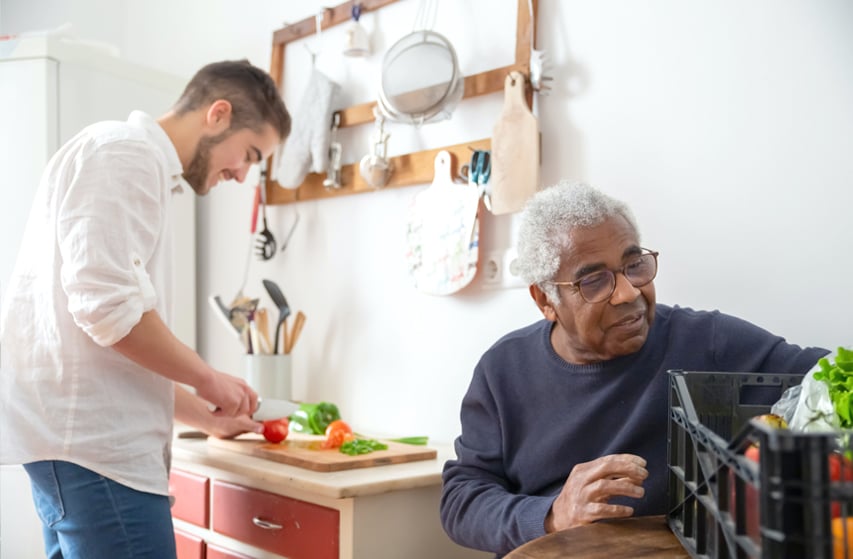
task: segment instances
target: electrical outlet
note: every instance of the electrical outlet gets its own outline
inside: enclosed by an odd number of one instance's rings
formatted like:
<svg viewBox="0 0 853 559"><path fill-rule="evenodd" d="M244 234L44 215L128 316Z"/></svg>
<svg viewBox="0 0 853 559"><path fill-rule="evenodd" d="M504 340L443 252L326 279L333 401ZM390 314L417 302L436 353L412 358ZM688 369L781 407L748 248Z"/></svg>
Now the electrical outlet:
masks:
<svg viewBox="0 0 853 559"><path fill-rule="evenodd" d="M520 288L527 287L523 280L513 275L510 270L511 263L516 258L516 252L513 248L509 249L487 252L482 255L480 265L480 272L482 280L482 286L486 289L499 289Z"/></svg>

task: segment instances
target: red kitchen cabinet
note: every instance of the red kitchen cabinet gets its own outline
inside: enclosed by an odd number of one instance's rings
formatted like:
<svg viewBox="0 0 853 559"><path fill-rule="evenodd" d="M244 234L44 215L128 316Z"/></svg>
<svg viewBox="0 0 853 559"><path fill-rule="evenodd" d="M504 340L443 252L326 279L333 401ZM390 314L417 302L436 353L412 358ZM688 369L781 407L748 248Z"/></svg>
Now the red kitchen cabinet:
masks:
<svg viewBox="0 0 853 559"><path fill-rule="evenodd" d="M202 538L176 529L175 532L175 537L177 553L177 559L205 559L205 543Z"/></svg>
<svg viewBox="0 0 853 559"><path fill-rule="evenodd" d="M214 479L212 489L213 510L212 521L212 530L250 545L293 559L339 559L339 511L319 505Z"/></svg>
<svg viewBox="0 0 853 559"><path fill-rule="evenodd" d="M169 483L169 494L173 496L175 500L172 509L172 516L204 528L208 527L209 517L209 490L210 482L208 477L191 473L177 469L173 469L170 474Z"/></svg>
<svg viewBox="0 0 853 559"><path fill-rule="evenodd" d="M207 552L206 559L252 559L251 557L244 555L209 544L207 547Z"/></svg>

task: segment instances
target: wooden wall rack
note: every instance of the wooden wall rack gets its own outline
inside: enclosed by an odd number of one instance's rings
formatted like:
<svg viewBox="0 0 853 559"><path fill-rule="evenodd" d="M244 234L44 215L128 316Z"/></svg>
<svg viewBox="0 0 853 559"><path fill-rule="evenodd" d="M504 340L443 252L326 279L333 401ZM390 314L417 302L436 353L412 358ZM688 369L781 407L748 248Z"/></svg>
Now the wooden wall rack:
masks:
<svg viewBox="0 0 853 559"><path fill-rule="evenodd" d="M536 32L536 15L538 11L538 0L517 0L518 12L516 27L515 62L506 66L464 77L464 90L463 99L503 91L505 77L512 71L519 71L528 79L530 71L530 54ZM451 152L453 160L451 174L456 177L459 164L470 159L470 149L490 149L490 138L390 157L395 170L385 189L427 183L433 179L435 155L442 149ZM322 185L326 173L309 173L303 183L296 189L285 189L269 177L266 182L267 204L282 204L376 191L361 178L357 163L342 165L341 172L342 187L338 189L327 189ZM312 16L274 31L270 74L283 92L285 48L288 43L307 37L316 32L316 18ZM360 2L362 13L377 10L398 0L352 0L324 10L320 29L326 29L350 20L353 5ZM373 122L375 101L352 106L338 111L341 128ZM528 105L532 104L532 90L528 86L527 95ZM532 4L532 22L528 1Z"/></svg>

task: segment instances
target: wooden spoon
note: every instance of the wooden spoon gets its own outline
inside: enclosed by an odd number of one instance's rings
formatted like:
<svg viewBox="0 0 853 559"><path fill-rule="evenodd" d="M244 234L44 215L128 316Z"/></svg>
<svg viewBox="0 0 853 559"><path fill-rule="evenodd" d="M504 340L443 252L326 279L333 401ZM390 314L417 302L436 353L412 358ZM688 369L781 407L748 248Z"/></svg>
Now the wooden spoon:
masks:
<svg viewBox="0 0 853 559"><path fill-rule="evenodd" d="M301 311L298 311L296 315L292 329L288 337L287 344L285 347L285 353L287 354L291 353L292 349L300 335L304 325L306 318L305 314Z"/></svg>
<svg viewBox="0 0 853 559"><path fill-rule="evenodd" d="M255 317L256 325L260 335L263 352L268 354L272 353L273 345L269 337L269 320L268 313L266 308L261 308L256 311Z"/></svg>

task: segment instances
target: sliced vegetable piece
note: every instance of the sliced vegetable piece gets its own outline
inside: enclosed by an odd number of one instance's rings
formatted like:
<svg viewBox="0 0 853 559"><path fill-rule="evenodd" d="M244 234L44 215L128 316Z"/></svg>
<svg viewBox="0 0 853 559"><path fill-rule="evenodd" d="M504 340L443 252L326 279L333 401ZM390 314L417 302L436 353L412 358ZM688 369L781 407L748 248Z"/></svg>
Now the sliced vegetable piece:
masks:
<svg viewBox="0 0 853 559"><path fill-rule="evenodd" d="M385 450L388 448L387 444L382 443L374 439L353 439L343 443L340 447L340 452L349 455L360 455L379 450Z"/></svg>
<svg viewBox="0 0 853 559"><path fill-rule="evenodd" d="M352 429L347 423L339 419L331 422L327 427L325 432L326 438L322 444L322 448L327 449L340 447L344 443L355 438Z"/></svg>
<svg viewBox="0 0 853 559"><path fill-rule="evenodd" d="M400 438L388 439L389 441L412 445L426 445L428 442L428 436L412 436L410 437L404 437Z"/></svg>

